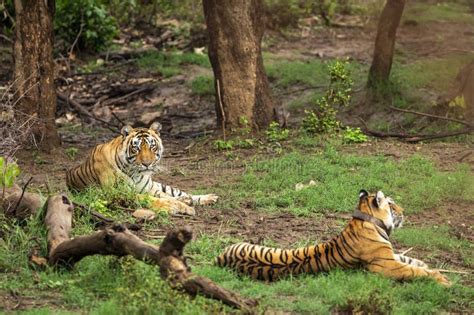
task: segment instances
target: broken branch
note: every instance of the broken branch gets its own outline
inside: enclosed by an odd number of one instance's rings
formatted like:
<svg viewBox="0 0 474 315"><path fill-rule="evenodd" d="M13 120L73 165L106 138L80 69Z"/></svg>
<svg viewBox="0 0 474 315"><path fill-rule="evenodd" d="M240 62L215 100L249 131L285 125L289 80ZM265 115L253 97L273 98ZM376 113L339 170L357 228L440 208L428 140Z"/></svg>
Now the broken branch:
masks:
<svg viewBox="0 0 474 315"><path fill-rule="evenodd" d="M389 106L390 109L401 112L408 113L416 115L428 117L437 119L450 121L459 123L464 125L470 128L472 128L472 126L470 123L458 119L441 116L431 114L420 112L410 110L402 109L391 106Z"/></svg>
<svg viewBox="0 0 474 315"><path fill-rule="evenodd" d="M389 133L373 130L369 128L364 120L363 121L359 116L359 120L363 123L364 127L364 131L365 133L375 137L384 138L390 137L402 139L407 142L413 143L428 140L437 139L455 136L472 133L473 129L471 128L467 128L459 131L443 133L435 134L416 134L394 133Z"/></svg>
<svg viewBox="0 0 474 315"><path fill-rule="evenodd" d="M168 232L160 247L145 242L128 230L124 225L116 224L103 230L91 234L70 239L69 234L71 230L74 204L63 194L50 197L47 204L47 210L45 221L48 231L49 264L55 266L66 266L71 267L83 258L90 255L109 255L122 256L129 255L141 261L159 266L162 279L168 280L173 288L182 290L193 296L198 294L221 301L226 304L243 310L248 311L258 303L254 300L244 298L219 286L206 278L194 275L187 265L183 253L185 245L192 239L192 230L188 227Z"/></svg>

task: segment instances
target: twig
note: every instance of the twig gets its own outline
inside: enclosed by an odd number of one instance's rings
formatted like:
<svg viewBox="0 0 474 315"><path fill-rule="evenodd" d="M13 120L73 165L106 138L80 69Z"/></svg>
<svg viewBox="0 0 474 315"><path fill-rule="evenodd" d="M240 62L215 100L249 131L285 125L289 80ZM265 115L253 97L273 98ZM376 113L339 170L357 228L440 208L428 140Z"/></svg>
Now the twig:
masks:
<svg viewBox="0 0 474 315"><path fill-rule="evenodd" d="M220 90L220 83L219 79L216 79L216 85L219 107L220 105L221 115L221 127L223 135L223 139L224 141L226 140L226 136L225 129L226 119L222 101Z"/></svg>
<svg viewBox="0 0 474 315"><path fill-rule="evenodd" d="M81 16L81 20L80 29L76 37L69 50L68 55L70 59L72 54L74 48L78 41L80 36L82 33L84 25L83 20L83 16Z"/></svg>
<svg viewBox="0 0 474 315"><path fill-rule="evenodd" d="M308 87L304 87L296 89L290 91L286 91L278 94L280 96L288 95L299 92L314 89L321 89L330 87L328 86L310 86Z"/></svg>
<svg viewBox="0 0 474 315"><path fill-rule="evenodd" d="M420 112L409 110L401 109L396 107L390 106L389 107L390 109L401 112L408 113L416 115L429 117L432 118L450 121L459 123L464 125L468 127L472 127L473 126L469 123L468 122L452 118L445 117L431 114Z"/></svg>
<svg viewBox="0 0 474 315"><path fill-rule="evenodd" d="M405 255L409 252L413 250L413 247L409 248L400 254L401 255Z"/></svg>
<svg viewBox="0 0 474 315"><path fill-rule="evenodd" d="M364 132L372 136L382 138L386 138L390 137L402 139L407 142L413 143L428 140L438 139L466 134L473 133L473 128L467 128L459 131L451 132L436 134L416 134L394 133L387 133L370 129L367 125L365 121L358 117L359 120L363 123L364 127Z"/></svg>
<svg viewBox="0 0 474 315"><path fill-rule="evenodd" d="M122 120L113 112L111 112L112 116L118 121L123 125L121 126L125 126L127 124Z"/></svg>
<svg viewBox="0 0 474 315"><path fill-rule="evenodd" d="M12 41L10 38L3 34L0 34L0 38L2 38L10 43L13 43L13 39Z"/></svg>
<svg viewBox="0 0 474 315"><path fill-rule="evenodd" d="M114 99L110 99L104 102L103 105L110 105L114 103L116 103L137 94L153 90L155 88L152 86L146 86L137 89L131 92L120 97Z"/></svg>
<svg viewBox="0 0 474 315"><path fill-rule="evenodd" d="M58 98L67 103L71 105L81 114L85 116L89 117L102 123L106 126L106 128L115 133L120 133L120 132L116 126L106 121L101 119L90 113L78 102L70 98L66 95L64 93L58 92L57 91Z"/></svg>
<svg viewBox="0 0 474 315"><path fill-rule="evenodd" d="M437 271L447 273L463 274L467 274L466 275L470 274L470 272L462 271L453 270L443 269L436 269Z"/></svg>
<svg viewBox="0 0 474 315"><path fill-rule="evenodd" d="M30 177L28 181L25 184L22 190L22 192L19 199L18 200L13 210L13 213L17 213L16 212L20 204L21 200L22 200L27 187L30 183L32 181L33 177Z"/></svg>
<svg viewBox="0 0 474 315"><path fill-rule="evenodd" d="M80 76L88 76L93 75L102 74L114 71L122 67L127 65L127 64L135 62L135 59L130 59L123 62L112 66L107 69L101 70L102 71L88 72L80 72L74 73L69 75L69 77Z"/></svg>
<svg viewBox="0 0 474 315"><path fill-rule="evenodd" d="M467 153L462 156L458 159L458 162L461 162L466 158L472 154L472 151L468 151Z"/></svg>

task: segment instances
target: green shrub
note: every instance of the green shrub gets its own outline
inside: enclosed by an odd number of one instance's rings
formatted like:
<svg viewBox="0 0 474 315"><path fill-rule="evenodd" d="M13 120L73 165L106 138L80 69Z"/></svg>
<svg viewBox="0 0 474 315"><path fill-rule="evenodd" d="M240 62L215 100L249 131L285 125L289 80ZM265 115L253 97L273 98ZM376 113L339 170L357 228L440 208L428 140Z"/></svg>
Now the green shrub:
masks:
<svg viewBox="0 0 474 315"><path fill-rule="evenodd" d="M346 127L343 134L343 141L346 143L362 143L367 141L368 137L362 132L360 128L356 128Z"/></svg>
<svg viewBox="0 0 474 315"><path fill-rule="evenodd" d="M280 127L279 123L274 121L274 122L270 123L270 124L267 130L265 131L268 141L273 142L278 142L283 141L287 139L289 135L289 129L283 128Z"/></svg>
<svg viewBox="0 0 474 315"><path fill-rule="evenodd" d="M338 108L345 107L350 103L353 81L350 76L350 72L347 68L348 62L337 61L329 65L330 79L330 85L326 92L326 95L316 100L314 105L315 109L306 111L306 116L303 120L302 129L308 133L313 134L330 132L340 128L340 123L336 117Z"/></svg>
<svg viewBox="0 0 474 315"><path fill-rule="evenodd" d="M65 50L69 49L77 38L76 48L94 51L99 51L105 49L110 44L112 39L117 35L118 31L117 24L114 18L109 15L104 5L101 4L99 0L58 0L56 3L56 13L54 23L56 38L63 42L61 49Z"/></svg>

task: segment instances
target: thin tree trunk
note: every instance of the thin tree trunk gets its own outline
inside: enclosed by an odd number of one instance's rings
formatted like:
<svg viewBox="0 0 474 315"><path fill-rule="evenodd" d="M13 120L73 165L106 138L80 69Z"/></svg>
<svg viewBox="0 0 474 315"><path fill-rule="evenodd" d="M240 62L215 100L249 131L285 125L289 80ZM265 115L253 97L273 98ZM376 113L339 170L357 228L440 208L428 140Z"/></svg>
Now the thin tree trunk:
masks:
<svg viewBox="0 0 474 315"><path fill-rule="evenodd" d="M217 121L219 126L224 122L227 129L235 128L240 126L239 122L241 117L245 117L253 129L264 129L272 120L274 107L268 80L263 67L263 61L261 51L261 42L264 30L263 11L263 4L261 0L230 0L226 1L212 0L203 0L203 4L209 38L209 57L213 68L217 93L216 102Z"/></svg>
<svg viewBox="0 0 474 315"><path fill-rule="evenodd" d="M399 25L404 8L406 0L387 0L384 8L380 16L376 38L373 60L369 73L368 86L372 88L388 83L392 64L396 37L396 32Z"/></svg>
<svg viewBox="0 0 474 315"><path fill-rule="evenodd" d="M35 124L32 131L34 141L41 150L48 151L60 145L60 139L55 126L56 96L54 81L53 38L53 20L55 9L55 0L14 0L16 16L14 51L15 70L14 70L16 106L17 111L22 117L35 116Z"/></svg>

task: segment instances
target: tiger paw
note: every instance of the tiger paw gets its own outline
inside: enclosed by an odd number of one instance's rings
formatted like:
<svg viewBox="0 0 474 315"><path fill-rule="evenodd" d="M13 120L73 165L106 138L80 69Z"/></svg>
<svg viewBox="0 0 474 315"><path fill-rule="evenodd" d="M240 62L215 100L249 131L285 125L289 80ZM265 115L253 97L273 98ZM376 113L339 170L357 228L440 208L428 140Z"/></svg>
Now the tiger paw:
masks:
<svg viewBox="0 0 474 315"><path fill-rule="evenodd" d="M215 194L208 194L204 195L194 195L192 196L193 202L193 204L202 205L210 205L216 203L219 197Z"/></svg>
<svg viewBox="0 0 474 315"><path fill-rule="evenodd" d="M148 200L150 201L150 209L151 209L157 212L164 211L172 215L178 214L182 214L194 216L196 213L194 208L178 200L170 198L159 198L152 196L148 196Z"/></svg>
<svg viewBox="0 0 474 315"><path fill-rule="evenodd" d="M451 283L447 277L442 274L437 270L431 270L429 271L430 277L434 278L439 284L440 284L447 287L451 287L452 284Z"/></svg>

